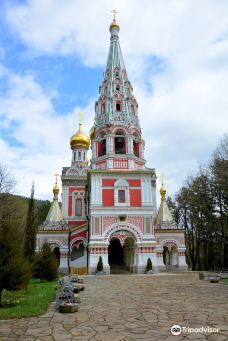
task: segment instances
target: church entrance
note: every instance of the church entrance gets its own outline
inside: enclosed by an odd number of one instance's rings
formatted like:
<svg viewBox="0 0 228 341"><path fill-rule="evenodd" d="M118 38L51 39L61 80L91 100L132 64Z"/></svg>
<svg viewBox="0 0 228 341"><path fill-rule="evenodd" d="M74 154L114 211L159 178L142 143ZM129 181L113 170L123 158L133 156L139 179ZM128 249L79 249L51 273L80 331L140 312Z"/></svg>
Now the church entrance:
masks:
<svg viewBox="0 0 228 341"><path fill-rule="evenodd" d="M123 248L118 238L115 238L111 239L108 249L108 259L110 267L110 272L113 273L117 273L124 269L124 265Z"/></svg>
<svg viewBox="0 0 228 341"><path fill-rule="evenodd" d="M126 274L135 270L133 268L135 255L134 250L134 239L130 237L125 239L123 246L121 244L119 239L115 237L110 240L110 243L108 249L108 258L110 269L110 273L113 274Z"/></svg>

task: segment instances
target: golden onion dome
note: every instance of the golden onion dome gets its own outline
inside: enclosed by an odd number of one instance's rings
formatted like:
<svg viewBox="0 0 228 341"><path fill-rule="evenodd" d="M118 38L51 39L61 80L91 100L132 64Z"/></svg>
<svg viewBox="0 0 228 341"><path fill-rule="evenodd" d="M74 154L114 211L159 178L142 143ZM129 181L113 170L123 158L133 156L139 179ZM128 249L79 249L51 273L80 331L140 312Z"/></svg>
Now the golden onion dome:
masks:
<svg viewBox="0 0 228 341"><path fill-rule="evenodd" d="M79 129L76 134L74 134L71 138L70 142L71 148L80 147L89 148L90 144L90 139L87 135L83 133L81 128L82 124L80 122L79 127Z"/></svg>
<svg viewBox="0 0 228 341"><path fill-rule="evenodd" d="M110 26L110 32L112 28L118 28L116 29L120 30L120 28L117 22L116 23L116 19L114 18Z"/></svg>
<svg viewBox="0 0 228 341"><path fill-rule="evenodd" d="M58 183L57 185L58 179L57 181L59 174L55 173L57 174L54 174L55 178L55 186L53 188L54 199L58 199L59 190Z"/></svg>
<svg viewBox="0 0 228 341"><path fill-rule="evenodd" d="M165 201L166 197L166 190L164 186L164 178L162 175L162 186L160 190L161 198L162 201Z"/></svg>
<svg viewBox="0 0 228 341"><path fill-rule="evenodd" d="M59 192L59 188L56 183L54 187L53 186L53 191L54 197L58 197Z"/></svg>
<svg viewBox="0 0 228 341"><path fill-rule="evenodd" d="M90 129L90 138L91 140L95 137L94 136L95 131L94 126Z"/></svg>

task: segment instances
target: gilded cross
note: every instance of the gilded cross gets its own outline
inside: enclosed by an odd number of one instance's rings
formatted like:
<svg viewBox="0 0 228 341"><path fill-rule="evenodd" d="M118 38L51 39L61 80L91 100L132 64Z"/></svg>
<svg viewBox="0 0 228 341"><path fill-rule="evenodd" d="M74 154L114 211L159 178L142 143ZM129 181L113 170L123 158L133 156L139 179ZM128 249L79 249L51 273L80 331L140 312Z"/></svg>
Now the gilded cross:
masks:
<svg viewBox="0 0 228 341"><path fill-rule="evenodd" d="M164 185L164 176L162 174L162 188Z"/></svg>
<svg viewBox="0 0 228 341"><path fill-rule="evenodd" d="M79 124L82 125L82 121L83 113L81 112L79 112Z"/></svg>
<svg viewBox="0 0 228 341"><path fill-rule="evenodd" d="M58 177L61 176L57 173L54 174L55 179L55 183L57 186Z"/></svg>
<svg viewBox="0 0 228 341"><path fill-rule="evenodd" d="M118 12L118 10L117 12L114 8L111 12L113 13L113 19L116 20L116 15Z"/></svg>

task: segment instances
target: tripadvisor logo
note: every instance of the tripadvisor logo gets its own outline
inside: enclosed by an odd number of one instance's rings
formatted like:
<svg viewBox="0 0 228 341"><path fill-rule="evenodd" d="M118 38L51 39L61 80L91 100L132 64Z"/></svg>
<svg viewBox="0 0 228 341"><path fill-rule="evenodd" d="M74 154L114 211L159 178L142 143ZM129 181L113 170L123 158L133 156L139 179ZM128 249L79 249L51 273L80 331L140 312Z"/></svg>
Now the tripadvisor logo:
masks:
<svg viewBox="0 0 228 341"><path fill-rule="evenodd" d="M181 332L186 333L190 333L188 334L195 333L217 333L219 332L219 328L211 327L205 326L207 327L200 327L196 328L188 327L182 327L178 325L174 325L171 327L171 331L172 335L173 335L177 336L181 334Z"/></svg>
<svg viewBox="0 0 228 341"><path fill-rule="evenodd" d="M181 334L181 327L178 325L173 325L171 328L171 333L176 336Z"/></svg>

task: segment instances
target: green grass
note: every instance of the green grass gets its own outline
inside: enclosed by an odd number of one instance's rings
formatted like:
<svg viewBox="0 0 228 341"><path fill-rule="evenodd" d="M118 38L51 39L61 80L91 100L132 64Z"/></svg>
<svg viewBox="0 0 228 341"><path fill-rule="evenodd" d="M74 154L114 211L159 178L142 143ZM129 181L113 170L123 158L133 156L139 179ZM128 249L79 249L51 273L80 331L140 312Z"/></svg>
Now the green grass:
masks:
<svg viewBox="0 0 228 341"><path fill-rule="evenodd" d="M227 279L222 279L221 278L220 283L225 284L227 284L228 286L228 279L226 278Z"/></svg>
<svg viewBox="0 0 228 341"><path fill-rule="evenodd" d="M49 303L55 300L56 293L55 288L57 285L56 281L52 282L46 282L40 283L40 281L33 279L26 290L17 291L16 295L20 297L19 302L16 306L0 308L0 319L20 318L41 315L46 312L48 307ZM4 305L4 290L3 292L2 302Z"/></svg>

